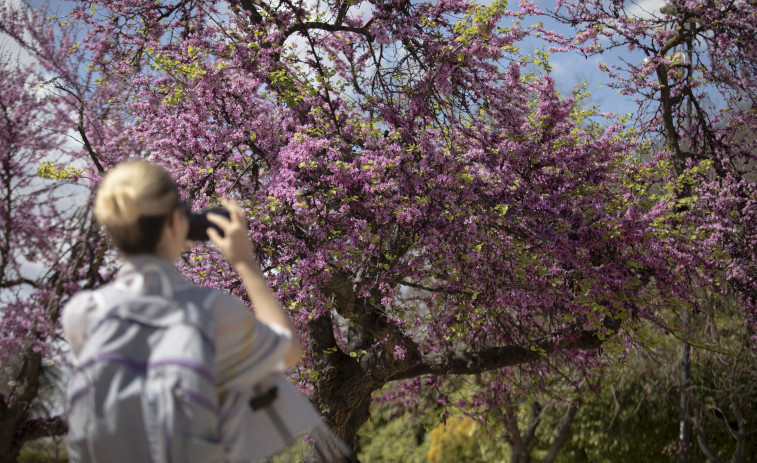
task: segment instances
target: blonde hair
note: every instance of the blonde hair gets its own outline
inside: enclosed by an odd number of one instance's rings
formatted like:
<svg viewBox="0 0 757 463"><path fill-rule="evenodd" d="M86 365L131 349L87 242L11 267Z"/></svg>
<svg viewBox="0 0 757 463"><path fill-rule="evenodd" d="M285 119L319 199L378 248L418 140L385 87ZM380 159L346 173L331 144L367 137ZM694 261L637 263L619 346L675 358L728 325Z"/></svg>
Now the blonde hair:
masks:
<svg viewBox="0 0 757 463"><path fill-rule="evenodd" d="M127 254L153 253L159 239L166 219L175 207L178 199L178 191L176 185L166 170L159 166L143 160L122 162L107 173L100 182L94 202L94 213L98 222L107 228L117 247Z"/></svg>

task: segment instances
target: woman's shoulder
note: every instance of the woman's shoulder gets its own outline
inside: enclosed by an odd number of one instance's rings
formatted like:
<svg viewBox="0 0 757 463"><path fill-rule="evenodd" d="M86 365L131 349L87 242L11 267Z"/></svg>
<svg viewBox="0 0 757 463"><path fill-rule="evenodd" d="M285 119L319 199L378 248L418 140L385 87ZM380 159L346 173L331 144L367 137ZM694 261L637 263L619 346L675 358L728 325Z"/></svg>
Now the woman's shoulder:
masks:
<svg viewBox="0 0 757 463"><path fill-rule="evenodd" d="M243 304L238 298L227 292L219 289L211 288L205 288L207 291L207 302L206 306L213 312L221 313L230 311L233 312L242 311L250 313L248 307Z"/></svg>
<svg viewBox="0 0 757 463"><path fill-rule="evenodd" d="M94 290L80 290L71 297L63 306L61 315L64 328L68 325L84 316L92 311L98 306Z"/></svg>
<svg viewBox="0 0 757 463"><path fill-rule="evenodd" d="M61 320L64 336L68 340L75 358L83 345L87 333L92 326L97 309L101 305L94 290L81 290L72 296L62 309Z"/></svg>

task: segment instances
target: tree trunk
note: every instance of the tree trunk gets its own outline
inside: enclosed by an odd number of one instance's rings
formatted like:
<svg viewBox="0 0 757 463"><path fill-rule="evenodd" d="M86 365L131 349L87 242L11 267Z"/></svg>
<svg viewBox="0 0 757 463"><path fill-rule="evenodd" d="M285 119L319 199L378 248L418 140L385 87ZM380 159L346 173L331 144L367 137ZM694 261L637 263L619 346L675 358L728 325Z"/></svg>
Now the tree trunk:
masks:
<svg viewBox="0 0 757 463"><path fill-rule="evenodd" d="M578 409L578 404L570 403L568 405L568 409L561 419L559 423L556 435L551 444L548 453L543 462L544 463L553 463L564 444L568 436L573 419L574 419Z"/></svg>
<svg viewBox="0 0 757 463"><path fill-rule="evenodd" d="M29 352L25 357L24 363L16 375L16 381L17 385L12 388L8 398L0 396L0 462L13 462L17 460L22 446L25 441L22 429L29 418L32 401L36 398L39 385L39 377L41 365L41 355Z"/></svg>
<svg viewBox="0 0 757 463"><path fill-rule="evenodd" d="M359 430L370 417L371 393L378 387L372 382L366 380L362 372L356 367L357 361L344 355L345 359L336 360L324 370L320 370L320 375L312 395L311 399L321 411L325 422L336 436L349 447L351 453L338 460L333 460L334 463L350 463L358 461L354 451L356 437Z"/></svg>
<svg viewBox="0 0 757 463"><path fill-rule="evenodd" d="M0 423L0 443L0 462L17 462L21 448L21 444L14 436L16 428L15 427L15 423L2 420Z"/></svg>
<svg viewBox="0 0 757 463"><path fill-rule="evenodd" d="M519 428L516 408L513 403L508 401L506 405L506 411L501 415L504 423L511 452L510 463L531 463L530 454L528 450L528 442L524 440Z"/></svg>
<svg viewBox="0 0 757 463"><path fill-rule="evenodd" d="M346 355L337 347L333 334L331 317L326 314L311 321L308 326L311 337L310 347L313 353L314 369L319 373L310 399L321 412L324 420L334 434L351 449L353 453L333 463L357 462L354 449L357 432L370 417L371 394L386 382L366 374L367 367L360 362L369 363L370 353L360 360ZM316 461L311 456L308 460Z"/></svg>

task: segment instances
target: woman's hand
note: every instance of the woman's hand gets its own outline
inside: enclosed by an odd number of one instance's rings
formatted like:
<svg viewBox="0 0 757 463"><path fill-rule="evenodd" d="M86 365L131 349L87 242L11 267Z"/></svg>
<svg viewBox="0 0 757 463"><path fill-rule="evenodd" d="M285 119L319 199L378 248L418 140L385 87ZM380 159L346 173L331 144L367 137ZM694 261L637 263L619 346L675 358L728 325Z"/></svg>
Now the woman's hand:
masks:
<svg viewBox="0 0 757 463"><path fill-rule="evenodd" d="M248 236L248 223L244 212L235 200L225 198L221 200L222 205L229 211L230 215L229 219L221 215L212 213L208 213L207 217L210 222L218 226L223 232L225 236L221 236L219 232L210 226L207 230L208 236L215 245L221 251L228 262L235 267L243 263L257 265L256 261Z"/></svg>

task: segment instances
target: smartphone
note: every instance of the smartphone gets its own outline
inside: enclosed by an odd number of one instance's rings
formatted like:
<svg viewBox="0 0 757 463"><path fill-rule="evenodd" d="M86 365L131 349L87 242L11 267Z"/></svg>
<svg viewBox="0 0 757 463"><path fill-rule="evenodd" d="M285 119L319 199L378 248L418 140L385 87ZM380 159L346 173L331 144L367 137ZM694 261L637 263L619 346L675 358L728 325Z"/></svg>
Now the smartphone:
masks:
<svg viewBox="0 0 757 463"><path fill-rule="evenodd" d="M207 229L211 227L217 230L222 237L224 235L223 231L216 225L210 222L207 217L208 212L224 216L228 219L231 215L227 209L220 207L213 207L196 212L191 212L188 214L189 224L188 240L197 241L209 241L209 238L207 234Z"/></svg>

